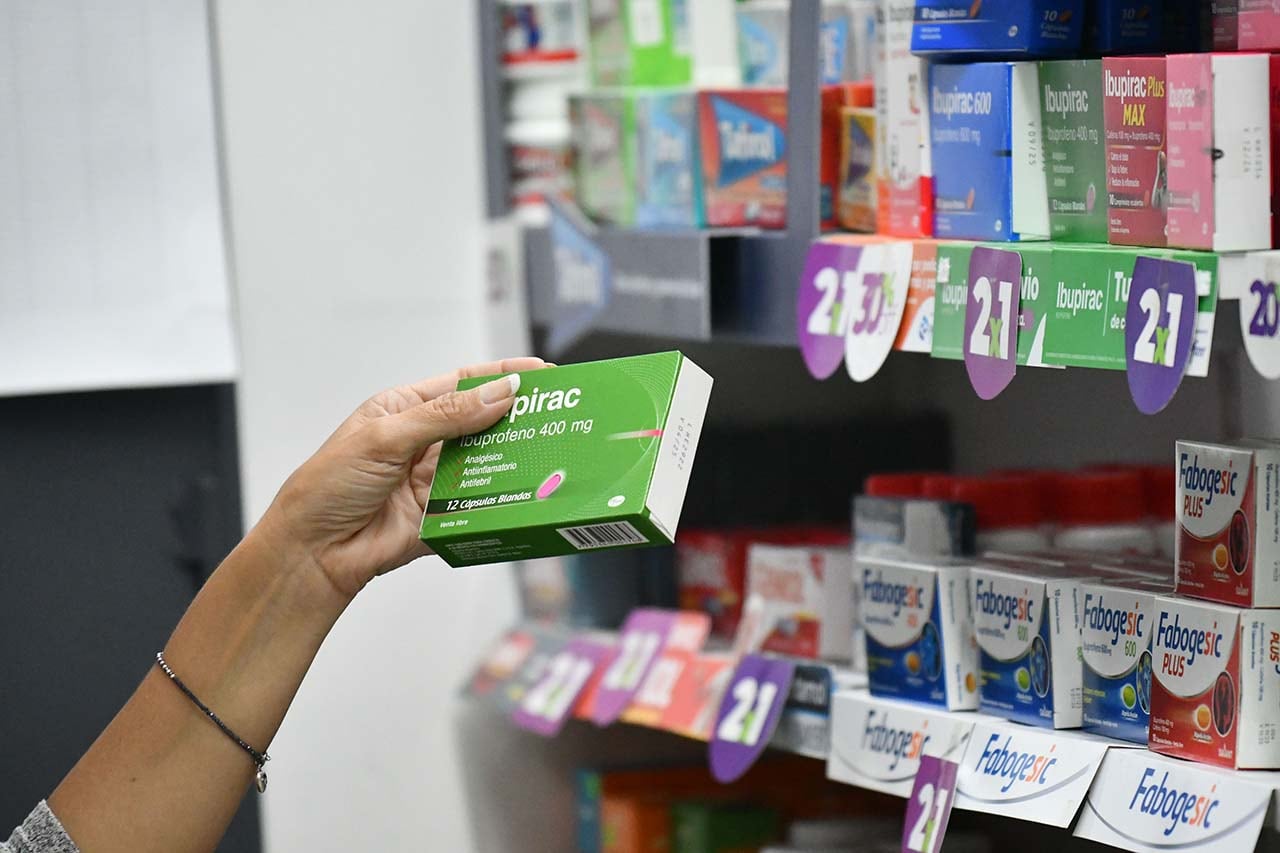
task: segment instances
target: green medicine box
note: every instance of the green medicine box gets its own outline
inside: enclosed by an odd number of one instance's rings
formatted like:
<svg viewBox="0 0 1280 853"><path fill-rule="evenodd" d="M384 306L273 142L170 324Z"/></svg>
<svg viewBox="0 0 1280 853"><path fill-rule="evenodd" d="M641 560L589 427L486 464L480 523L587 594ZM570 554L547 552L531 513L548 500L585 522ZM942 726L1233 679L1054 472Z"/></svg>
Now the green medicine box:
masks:
<svg viewBox="0 0 1280 853"><path fill-rule="evenodd" d="M695 0L593 0L589 5L589 42L592 82L595 87L672 86L688 85L692 80L692 62L689 8Z"/></svg>
<svg viewBox="0 0 1280 853"><path fill-rule="evenodd" d="M510 412L488 430L444 443L420 532L421 539L453 567L556 556L612 548L673 543L712 386L712 377L677 351L556 367L521 374L522 385ZM461 391L484 383L491 377L462 380Z"/></svg>

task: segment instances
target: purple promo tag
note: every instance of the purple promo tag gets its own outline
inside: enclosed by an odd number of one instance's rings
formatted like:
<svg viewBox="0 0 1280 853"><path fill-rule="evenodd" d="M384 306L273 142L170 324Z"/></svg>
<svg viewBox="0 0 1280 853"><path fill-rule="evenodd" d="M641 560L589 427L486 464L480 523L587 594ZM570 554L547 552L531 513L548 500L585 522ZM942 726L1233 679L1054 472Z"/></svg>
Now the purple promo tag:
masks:
<svg viewBox="0 0 1280 853"><path fill-rule="evenodd" d="M729 685L722 698L708 749L709 763L713 778L722 783L730 783L744 775L765 750L781 718L795 672L795 661L753 654L742 657L729 681Z"/></svg>
<svg viewBox="0 0 1280 853"><path fill-rule="evenodd" d="M608 659L610 648L602 643L583 637L576 637L550 658L542 675L526 693L513 711L512 719L520 727L551 738L560 731L596 667Z"/></svg>
<svg viewBox="0 0 1280 853"><path fill-rule="evenodd" d="M846 274L856 270L865 247L836 242L817 241L810 246L797 294L797 336L802 355L808 370L817 379L828 379L839 367L845 356L845 335L848 324L845 316L843 291Z"/></svg>
<svg viewBox="0 0 1280 853"><path fill-rule="evenodd" d="M979 246L972 250L969 269L969 284L965 315L963 357L971 385L980 398L988 401L999 395L1009 384L1015 375L1022 264L1020 253Z"/></svg>
<svg viewBox="0 0 1280 853"><path fill-rule="evenodd" d="M1141 256L1136 259L1126 312L1125 330L1127 374L1131 395L1139 410L1146 414L1157 414L1169 403L1178 389L1190 361L1198 308L1195 267L1188 263Z"/></svg>
<svg viewBox="0 0 1280 853"><path fill-rule="evenodd" d="M668 634L678 614L674 612L648 608L632 611L623 625L616 654L605 672L598 689L591 719L599 726L605 726L617 720L629 705L665 645Z"/></svg>
<svg viewBox="0 0 1280 853"><path fill-rule="evenodd" d="M954 801L955 785L959 765L954 762L923 754L920 760L912 791L907 801L901 848L902 853L936 853L940 851Z"/></svg>

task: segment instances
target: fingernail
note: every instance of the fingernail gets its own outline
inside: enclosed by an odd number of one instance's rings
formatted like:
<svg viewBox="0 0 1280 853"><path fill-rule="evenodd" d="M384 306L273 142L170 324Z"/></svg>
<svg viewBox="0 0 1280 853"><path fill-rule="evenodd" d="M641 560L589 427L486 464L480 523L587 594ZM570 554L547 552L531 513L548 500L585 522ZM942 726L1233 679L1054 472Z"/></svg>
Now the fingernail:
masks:
<svg viewBox="0 0 1280 853"><path fill-rule="evenodd" d="M544 362L544 367L551 368L558 367L559 365L555 363L549 362Z"/></svg>
<svg viewBox="0 0 1280 853"><path fill-rule="evenodd" d="M490 404L501 402L515 395L521 385L519 373L510 375L488 382L480 387L480 396L483 403Z"/></svg>

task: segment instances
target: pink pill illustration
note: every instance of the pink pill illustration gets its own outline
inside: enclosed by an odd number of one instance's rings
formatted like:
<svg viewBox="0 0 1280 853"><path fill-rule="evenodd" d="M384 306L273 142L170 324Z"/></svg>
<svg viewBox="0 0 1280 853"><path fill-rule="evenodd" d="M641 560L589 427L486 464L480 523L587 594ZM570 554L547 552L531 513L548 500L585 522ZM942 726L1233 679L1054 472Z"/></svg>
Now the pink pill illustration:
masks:
<svg viewBox="0 0 1280 853"><path fill-rule="evenodd" d="M565 477L564 472L558 471L553 473L540 485L535 494L538 500L545 499L555 492L564 481Z"/></svg>

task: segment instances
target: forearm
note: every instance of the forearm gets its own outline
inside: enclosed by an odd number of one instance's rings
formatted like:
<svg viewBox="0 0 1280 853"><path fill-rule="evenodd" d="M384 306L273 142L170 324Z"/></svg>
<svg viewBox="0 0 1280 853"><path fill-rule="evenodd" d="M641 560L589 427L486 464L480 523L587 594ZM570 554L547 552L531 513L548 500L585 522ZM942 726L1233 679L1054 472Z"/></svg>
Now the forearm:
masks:
<svg viewBox="0 0 1280 853"><path fill-rule="evenodd" d="M153 667L134 695L52 795L49 803L83 853L154 851L177 853L214 850L256 771L250 756L206 718L157 667ZM291 554L267 528L252 532L208 580L165 647L165 659L186 685L249 745L266 752L316 652L348 601L304 556Z"/></svg>

